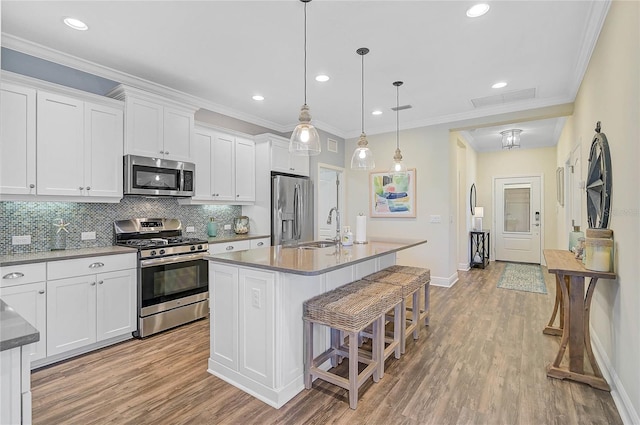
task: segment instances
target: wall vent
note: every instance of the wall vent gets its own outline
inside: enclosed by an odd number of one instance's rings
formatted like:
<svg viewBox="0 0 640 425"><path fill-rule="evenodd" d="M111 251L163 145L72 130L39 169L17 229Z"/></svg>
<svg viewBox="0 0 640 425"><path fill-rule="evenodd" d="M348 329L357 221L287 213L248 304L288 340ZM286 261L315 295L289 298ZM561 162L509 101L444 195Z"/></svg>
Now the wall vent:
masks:
<svg viewBox="0 0 640 425"><path fill-rule="evenodd" d="M497 105L506 103L535 98L536 92L536 88L530 88L522 90L509 92L502 94L472 99L471 100L475 108Z"/></svg>

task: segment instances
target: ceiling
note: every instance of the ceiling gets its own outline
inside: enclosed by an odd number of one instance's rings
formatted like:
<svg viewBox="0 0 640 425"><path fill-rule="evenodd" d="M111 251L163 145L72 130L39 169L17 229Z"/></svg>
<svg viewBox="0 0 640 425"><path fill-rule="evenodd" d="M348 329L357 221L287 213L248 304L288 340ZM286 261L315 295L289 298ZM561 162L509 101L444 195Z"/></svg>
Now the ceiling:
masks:
<svg viewBox="0 0 640 425"><path fill-rule="evenodd" d="M473 19L464 15L472 1L346 1L316 0L307 4L308 33L307 98L316 126L344 138L357 137L361 129L361 57L355 53L360 46L371 50L365 57L365 131L370 134L391 131L396 129L396 90L392 83L401 79L400 104L413 106L399 113L401 129L471 120L483 124L465 133L479 152L499 148L499 129L487 126L500 115L573 102L608 8L609 1L489 1L491 8L485 16ZM304 97L303 58L303 3L294 0L280 1L12 1L2 0L2 46L143 88L156 84L189 94L207 109L283 132L293 129ZM523 128L522 147L556 144L560 122L555 119L527 122L527 113L518 115L522 121L504 126ZM89 31L75 31L62 24L63 17L77 17L89 25ZM472 99L492 97L497 103L475 107ZM332 78L323 84L313 80L321 72ZM497 89L490 88L497 81L507 81L508 87ZM526 141L527 133L537 135L531 146ZM527 90L535 96L513 100ZM254 93L266 97L261 103L251 99ZM381 116L370 115L375 108L384 112Z"/></svg>

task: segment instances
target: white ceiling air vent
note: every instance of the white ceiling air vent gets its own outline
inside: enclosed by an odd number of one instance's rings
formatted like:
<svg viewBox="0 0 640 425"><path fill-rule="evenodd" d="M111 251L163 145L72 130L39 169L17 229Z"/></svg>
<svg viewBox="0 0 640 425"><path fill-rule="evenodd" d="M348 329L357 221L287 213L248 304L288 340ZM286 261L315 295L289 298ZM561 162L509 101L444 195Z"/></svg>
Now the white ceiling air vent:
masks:
<svg viewBox="0 0 640 425"><path fill-rule="evenodd" d="M522 90L509 92L501 94L478 98L472 99L471 100L475 108L497 105L512 102L535 98L536 88L530 88Z"/></svg>
<svg viewBox="0 0 640 425"><path fill-rule="evenodd" d="M401 105L403 106L393 107L390 109L393 111L399 111L407 109L411 109L413 107L410 105Z"/></svg>

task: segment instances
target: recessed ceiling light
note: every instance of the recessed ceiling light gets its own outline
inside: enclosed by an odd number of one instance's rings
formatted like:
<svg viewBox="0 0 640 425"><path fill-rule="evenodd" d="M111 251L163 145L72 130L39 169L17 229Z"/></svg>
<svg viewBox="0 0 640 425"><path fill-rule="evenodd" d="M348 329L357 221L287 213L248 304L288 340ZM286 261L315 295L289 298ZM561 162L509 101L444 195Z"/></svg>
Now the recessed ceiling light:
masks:
<svg viewBox="0 0 640 425"><path fill-rule="evenodd" d="M330 77L326 75L320 74L315 77L315 80L319 82L325 82L329 80L330 78Z"/></svg>
<svg viewBox="0 0 640 425"><path fill-rule="evenodd" d="M253 98L252 99L257 101L261 101L265 99L264 98L262 95L255 95L251 97Z"/></svg>
<svg viewBox="0 0 640 425"><path fill-rule="evenodd" d="M88 30L88 26L83 22L75 18L67 17L68 18L64 18L64 23L68 26L76 30L83 31Z"/></svg>
<svg viewBox="0 0 640 425"><path fill-rule="evenodd" d="M507 83L505 82L498 82L494 84L493 83L492 88L496 89L498 88L502 88L507 86Z"/></svg>
<svg viewBox="0 0 640 425"><path fill-rule="evenodd" d="M372 113L372 115L381 115L382 113L382 111L380 110L374 110Z"/></svg>
<svg viewBox="0 0 640 425"><path fill-rule="evenodd" d="M466 12L467 16L472 18L479 17L485 14L489 11L490 7L488 4L484 3L480 3L473 6L469 8Z"/></svg>

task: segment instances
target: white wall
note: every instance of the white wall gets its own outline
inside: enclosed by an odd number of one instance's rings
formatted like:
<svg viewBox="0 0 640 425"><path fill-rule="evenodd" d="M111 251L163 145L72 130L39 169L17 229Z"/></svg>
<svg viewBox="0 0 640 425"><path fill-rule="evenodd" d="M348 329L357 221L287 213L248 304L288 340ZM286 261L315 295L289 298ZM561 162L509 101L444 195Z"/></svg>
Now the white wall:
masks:
<svg viewBox="0 0 640 425"><path fill-rule="evenodd" d="M581 140L582 175L586 176L589 150L597 120L602 122L602 131L608 138L611 155L613 188L609 229L614 230L617 280L603 280L598 283L591 307L592 340L596 349L602 356L600 364L612 376L607 377L620 412L626 423L640 424L640 189L640 148L640 2L613 1L575 102L574 115L567 121L558 146L558 165L562 164L574 145ZM558 212L558 222L564 222L564 209ZM583 210L583 223L586 223L586 206ZM587 196L583 194L583 206Z"/></svg>
<svg viewBox="0 0 640 425"><path fill-rule="evenodd" d="M493 178L526 175L543 175L542 200L543 204L544 248L557 248L557 211L558 205L556 195L556 147L550 147L544 148L520 150L516 149L482 153L477 154L477 205L484 207L483 227L494 229L494 213L492 193ZM495 235L491 234L493 248L495 247L494 240ZM493 258L493 251L490 256Z"/></svg>
<svg viewBox="0 0 640 425"><path fill-rule="evenodd" d="M346 140L345 164L346 172L346 213L344 217L344 224L354 227L356 214L363 211L368 217L367 238L382 238L427 239L429 243L399 252L398 263L405 265L412 265L431 268L432 284L450 286L457 278L456 257L449 254L452 246L455 251L455 239L451 239L450 234L452 227L455 235L455 224L449 220L457 214L451 207L450 191L455 189L450 180L451 164L451 154L449 130L444 125L401 131L400 136L400 146L405 162L409 168L416 168L417 182L417 218L371 218L369 208L369 173L349 170L350 160L358 139ZM373 152L377 171L387 171L391 165L396 143L395 133L387 133L368 137L369 145ZM430 215L441 215L441 223L430 223Z"/></svg>
<svg viewBox="0 0 640 425"><path fill-rule="evenodd" d="M451 131L451 143L456 145L456 168L457 172L456 179L457 186L456 219L457 233L456 237L457 243L457 268L460 270L468 270L470 261L470 243L469 232L472 227L472 218L470 208L470 191L471 185L476 183L477 155L475 151L460 132Z"/></svg>

